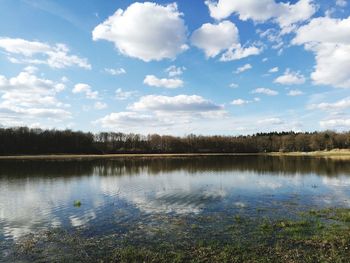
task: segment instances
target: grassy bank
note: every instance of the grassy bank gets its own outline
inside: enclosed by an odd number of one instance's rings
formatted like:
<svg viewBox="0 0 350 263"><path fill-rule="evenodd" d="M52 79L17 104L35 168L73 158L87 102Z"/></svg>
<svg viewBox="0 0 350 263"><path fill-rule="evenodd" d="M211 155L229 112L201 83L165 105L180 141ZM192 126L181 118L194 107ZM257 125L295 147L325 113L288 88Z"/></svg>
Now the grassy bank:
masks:
<svg viewBox="0 0 350 263"><path fill-rule="evenodd" d="M267 153L268 155L277 156L306 156L325 157L350 157L350 149L335 149L333 150L327 151L323 151L303 152L279 152Z"/></svg>
<svg viewBox="0 0 350 263"><path fill-rule="evenodd" d="M64 154L30 155L22 155L4 156L0 156L0 160L60 160L101 159L128 158L152 158L159 157L163 158L180 157L187 157L210 156L254 156L258 155L263 156L309 156L316 157L339 158L350 158L350 150L346 149L341 150L322 151L306 152L282 152L260 153L158 153L154 154L148 153L141 154L137 153L119 154Z"/></svg>
<svg viewBox="0 0 350 263"><path fill-rule="evenodd" d="M59 159L63 160L68 159L76 160L83 159L103 159L126 158L154 158L158 157L165 158L170 157L168 158L175 157L185 157L208 156L237 156L241 155L245 156L250 155L261 155L258 153L248 153L244 154L238 153L163 153L151 154L147 153L143 154L135 153L130 153L128 154L57 154L49 155L51 154L45 155L24 155L4 156L0 156L0 160L54 160Z"/></svg>

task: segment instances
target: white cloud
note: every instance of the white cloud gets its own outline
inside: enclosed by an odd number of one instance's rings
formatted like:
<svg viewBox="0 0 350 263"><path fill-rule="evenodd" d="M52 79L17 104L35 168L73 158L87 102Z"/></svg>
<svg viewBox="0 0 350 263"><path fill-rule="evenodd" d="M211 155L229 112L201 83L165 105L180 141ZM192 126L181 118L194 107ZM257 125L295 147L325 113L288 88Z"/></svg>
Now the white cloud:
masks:
<svg viewBox="0 0 350 263"><path fill-rule="evenodd" d="M33 74L37 72L38 70L38 68L34 66L28 66L23 69L23 71L30 73L28 74Z"/></svg>
<svg viewBox="0 0 350 263"><path fill-rule="evenodd" d="M40 78L24 70L15 77L9 78L0 75L0 92L1 96L0 105L0 115L2 115L6 115L6 124L24 124L28 125L42 118L48 118L55 121L71 118L71 113L64 109L70 106L61 102L55 97L62 89L62 83L57 83L47 79ZM0 116L0 120L4 118Z"/></svg>
<svg viewBox="0 0 350 263"><path fill-rule="evenodd" d="M101 118L94 122L94 124L100 124L104 128L108 128L121 130L126 132L130 132L130 129L137 131L136 130L140 129L139 132L145 131L145 129L151 129L151 130L155 128L172 126L174 124L173 120L152 114L129 111L123 112L117 112L111 113L102 118Z"/></svg>
<svg viewBox="0 0 350 263"><path fill-rule="evenodd" d="M293 89L295 90L291 90L286 94L289 96L299 96L304 94L302 91L298 90Z"/></svg>
<svg viewBox="0 0 350 263"><path fill-rule="evenodd" d="M162 78L160 79L153 75L147 75L144 80L143 83L149 86L160 87L171 89L182 87L183 87L184 84L182 80L177 78Z"/></svg>
<svg viewBox="0 0 350 263"><path fill-rule="evenodd" d="M284 74L278 77L274 80L274 83L278 83L284 85L296 85L305 83L305 77L299 72L293 72L289 70L291 69L287 69L284 73Z"/></svg>
<svg viewBox="0 0 350 263"><path fill-rule="evenodd" d="M272 68L267 72L271 73L275 73L279 71L279 68L278 67L274 67Z"/></svg>
<svg viewBox="0 0 350 263"><path fill-rule="evenodd" d="M235 83L232 83L228 86L231 88L238 88L239 86L239 85Z"/></svg>
<svg viewBox="0 0 350 263"><path fill-rule="evenodd" d="M280 125L285 123L279 118L273 117L274 118L269 118L263 119L258 121L259 124L270 125Z"/></svg>
<svg viewBox="0 0 350 263"><path fill-rule="evenodd" d="M69 82L69 79L65 76L64 75L61 79L61 81L65 83Z"/></svg>
<svg viewBox="0 0 350 263"><path fill-rule="evenodd" d="M167 72L169 77L174 77L182 75L183 73L186 69L186 68L182 66L183 67L177 67L174 65L171 66L167 68L166 68L165 72Z"/></svg>
<svg viewBox="0 0 350 263"><path fill-rule="evenodd" d="M237 60L253 55L257 55L261 53L262 49L255 46L246 47L242 47L239 40L239 33L236 25L231 22L226 20L216 24L205 23L198 29L194 31L191 37L191 41L192 45L196 46L204 51L207 58L215 57L224 51L226 52L221 56L220 61L228 61Z"/></svg>
<svg viewBox="0 0 350 263"><path fill-rule="evenodd" d="M277 4L281 6L281 11L278 15L276 19L277 22L280 26L282 28L286 31L290 30L296 24L300 22L306 21L314 15L318 8L318 6L316 5L314 0L300 0L294 4L286 3L279 3Z"/></svg>
<svg viewBox="0 0 350 263"><path fill-rule="evenodd" d="M116 97L115 95L116 100L126 100L136 95L137 93L137 91L124 91L120 88L118 88L115 93Z"/></svg>
<svg viewBox="0 0 350 263"><path fill-rule="evenodd" d="M252 91L253 94L264 94L270 96L274 96L278 95L278 92L274 90L267 88L258 88Z"/></svg>
<svg viewBox="0 0 350 263"><path fill-rule="evenodd" d="M64 90L65 90L66 86L62 83L57 83L55 86L55 90L58 92L60 92Z"/></svg>
<svg viewBox="0 0 350 263"><path fill-rule="evenodd" d="M93 40L105 40L113 42L115 46L121 54L140 59L147 62L152 60L173 59L178 54L189 48L186 44L187 35L187 29L182 18L182 14L178 11L176 3L170 4L164 6L154 3L148 2L140 3L136 2L127 7L126 10L119 9L105 21L97 26L92 32Z"/></svg>
<svg viewBox="0 0 350 263"><path fill-rule="evenodd" d="M308 24L301 27L297 30L295 38L291 41L295 44L329 43L338 44L340 43L345 44L350 44L349 33L350 35L350 17L343 19L338 19L327 17L319 17L311 20Z"/></svg>
<svg viewBox="0 0 350 263"><path fill-rule="evenodd" d="M317 8L312 0L300 0L294 4L280 2L276 4L275 0L248 0L244 1L226 0L220 0L216 1L210 0L205 1L205 2L209 9L211 17L212 17L218 20L224 19L228 17L232 14L237 14L241 20L245 21L250 19L256 22L263 22L271 20L279 24L281 28L287 29L300 22L307 20L316 12Z"/></svg>
<svg viewBox="0 0 350 263"><path fill-rule="evenodd" d="M214 104L214 103L200 96L196 95L179 95L171 97L172 96L152 95L146 95L148 96L141 97L139 101L131 105L129 109L136 111L148 111L171 112L197 112L218 111L223 109L223 106Z"/></svg>
<svg viewBox="0 0 350 263"><path fill-rule="evenodd" d="M29 57L39 53L46 53L51 51L51 47L48 44L36 41L30 41L18 38L0 38L0 47L6 50L7 52L15 54L20 54Z"/></svg>
<svg viewBox="0 0 350 263"><path fill-rule="evenodd" d="M247 100L240 99L236 99L232 101L231 104L233 105L240 106L251 103L251 101Z"/></svg>
<svg viewBox="0 0 350 263"><path fill-rule="evenodd" d="M283 50L284 42L283 36L283 32L280 30L272 27L265 30L257 29L256 31L259 35L262 38L266 38L269 42L273 43L272 48L272 49L276 49Z"/></svg>
<svg viewBox="0 0 350 263"><path fill-rule="evenodd" d="M262 52L262 48L254 46L247 47L243 47L239 44L236 45L232 47L221 56L220 61L230 61L237 60L250 56L254 55L258 55Z"/></svg>
<svg viewBox="0 0 350 263"><path fill-rule="evenodd" d="M136 102L127 107L128 111L111 113L93 123L107 128L122 130L128 132L139 132L143 133L152 132L156 129L158 134L164 132L169 133L169 130L180 132L182 134L189 132L197 125L208 125L209 120L214 122L218 120L223 120L227 118L227 113L222 105L218 105L197 95L182 95L174 96L148 95L141 98Z"/></svg>
<svg viewBox="0 0 350 263"><path fill-rule="evenodd" d="M126 70L123 68L118 68L114 69L110 68L105 68L105 72L106 72L112 75L119 75L126 74Z"/></svg>
<svg viewBox="0 0 350 263"><path fill-rule="evenodd" d="M143 124L158 123L156 118L150 115L145 114L141 114L134 112L119 112L117 113L111 113L104 117L96 121L95 123L99 123L105 128L110 128L128 126L126 127L135 126L139 126Z"/></svg>
<svg viewBox="0 0 350 263"><path fill-rule="evenodd" d="M350 108L350 97L349 97L342 99L333 103L326 103L324 102L316 104L311 104L309 107L309 109L318 109L326 111L342 110Z"/></svg>
<svg viewBox="0 0 350 263"><path fill-rule="evenodd" d="M107 108L107 104L99 101L97 102L95 102L94 107L95 109L100 110Z"/></svg>
<svg viewBox="0 0 350 263"><path fill-rule="evenodd" d="M252 69L252 66L250 64L246 64L242 66L237 68L235 72L237 74L241 73L250 69Z"/></svg>
<svg viewBox="0 0 350 263"><path fill-rule="evenodd" d="M321 121L320 122L320 126L327 129L336 128L343 128L348 129L350 126L350 118L348 119L332 119Z"/></svg>
<svg viewBox="0 0 350 263"><path fill-rule="evenodd" d="M334 87L343 88L350 88L350 73L347 68L350 68L350 45L334 44L323 44L313 49L316 54L316 64L315 71L311 74L311 78L315 84L322 85L330 85Z"/></svg>
<svg viewBox="0 0 350 263"><path fill-rule="evenodd" d="M347 5L347 1L345 0L336 0L336 5L341 7L345 7Z"/></svg>
<svg viewBox="0 0 350 263"><path fill-rule="evenodd" d="M10 54L9 60L14 63L35 64L45 64L53 68L65 68L71 66L76 66L81 67L87 69L91 69L91 65L89 64L87 59L78 57L78 56L69 54L70 50L66 45L62 44L55 44L53 47L46 43L35 41L30 41L18 38L0 38L0 47Z"/></svg>
<svg viewBox="0 0 350 263"><path fill-rule="evenodd" d="M227 50L233 45L239 44L239 35L237 27L232 22L228 21L223 21L218 24L214 24L206 23L204 24L198 29L193 32L191 38L191 43L195 46L201 49L205 52L207 58L214 57L221 53L223 50Z"/></svg>
<svg viewBox="0 0 350 263"><path fill-rule="evenodd" d="M237 99L233 100L230 104L237 106L241 106L247 104L253 103L255 102L259 102L260 100L260 98L256 97L254 98L252 99L254 100L249 100Z"/></svg>
<svg viewBox="0 0 350 263"><path fill-rule="evenodd" d="M350 88L350 73L348 69L350 66L350 17L343 19L338 19L327 17L320 17L311 20L309 24L301 27L296 31L296 35L292 42L293 44L300 45L304 45L305 49L311 51L315 54L316 63L314 72L311 74L311 78L316 85L328 85L340 88Z"/></svg>
<svg viewBox="0 0 350 263"><path fill-rule="evenodd" d="M97 99L98 95L98 91L92 91L92 89L90 85L83 83L79 83L75 85L72 91L72 92L76 94L81 93L85 94L86 98L91 99Z"/></svg>

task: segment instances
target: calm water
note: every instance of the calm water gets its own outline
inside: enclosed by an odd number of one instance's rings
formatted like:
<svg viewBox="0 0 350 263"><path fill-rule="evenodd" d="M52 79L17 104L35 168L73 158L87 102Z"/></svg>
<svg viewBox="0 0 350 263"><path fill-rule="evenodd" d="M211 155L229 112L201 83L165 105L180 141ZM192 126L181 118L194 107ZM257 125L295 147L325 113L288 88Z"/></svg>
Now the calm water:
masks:
<svg viewBox="0 0 350 263"><path fill-rule="evenodd" d="M350 161L301 157L268 157L240 156L238 157L212 157L116 160L72 161L1 161L0 166L0 243L5 246L17 241L28 234L52 228L59 227L69 231L79 230L81 234L90 237L114 234L123 236L133 233L141 240L152 234L152 227L159 226L171 231L174 221L180 219L191 224L195 223L203 228L215 228L219 236L223 225L238 214L254 218L264 216L272 217L285 216L294 217L299 211L333 206L350 207ZM203 217L214 217L213 223L203 222ZM74 207L74 200L81 200L81 207ZM208 231L199 231L204 236Z"/></svg>

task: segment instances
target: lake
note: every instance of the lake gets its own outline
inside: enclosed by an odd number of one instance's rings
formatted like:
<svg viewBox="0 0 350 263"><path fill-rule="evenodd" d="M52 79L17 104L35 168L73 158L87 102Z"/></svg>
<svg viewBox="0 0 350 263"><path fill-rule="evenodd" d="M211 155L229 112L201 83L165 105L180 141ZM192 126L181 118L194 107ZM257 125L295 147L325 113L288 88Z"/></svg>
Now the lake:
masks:
<svg viewBox="0 0 350 263"><path fill-rule="evenodd" d="M198 157L146 158L131 158L108 160L56 161L0 161L0 261L11 262L15 260L43 262L57 260L94 261L112 254L119 248L117 259L127 262L128 254L119 252L126 247L148 248L147 253L160 247L166 251L179 251L205 244L215 244L221 246L234 243L239 244L252 241L256 238L255 226L264 222L273 225L281 220L299 220L300 216L311 211L322 211L335 208L350 209L350 160L309 157L235 156L202 156ZM180 261L186 261L186 256L177 255ZM275 235L268 242L272 243L279 238Z"/></svg>

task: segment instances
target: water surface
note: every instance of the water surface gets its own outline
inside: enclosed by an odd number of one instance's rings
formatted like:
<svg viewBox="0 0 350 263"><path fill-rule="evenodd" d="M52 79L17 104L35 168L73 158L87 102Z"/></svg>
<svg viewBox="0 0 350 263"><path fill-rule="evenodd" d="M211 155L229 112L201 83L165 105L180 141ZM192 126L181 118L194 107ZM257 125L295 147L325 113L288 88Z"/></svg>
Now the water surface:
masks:
<svg viewBox="0 0 350 263"><path fill-rule="evenodd" d="M168 239L185 238L192 239L193 232L187 234L179 232L177 237L174 229L181 224L201 229L195 233L202 238L215 238L207 233L216 233L216 239L226 239L226 228L237 215L251 218L294 217L301 211L331 207L350 207L350 162L345 160L337 160L309 157L230 156L180 158L148 158L82 161L0 161L0 245L7 248L29 234L56 228L71 232L78 230L81 235L88 237L101 237L107 235L115 235L120 238L129 237L128 242L149 242L161 229L164 233L160 238ZM80 207L73 206L76 199L82 203Z"/></svg>

